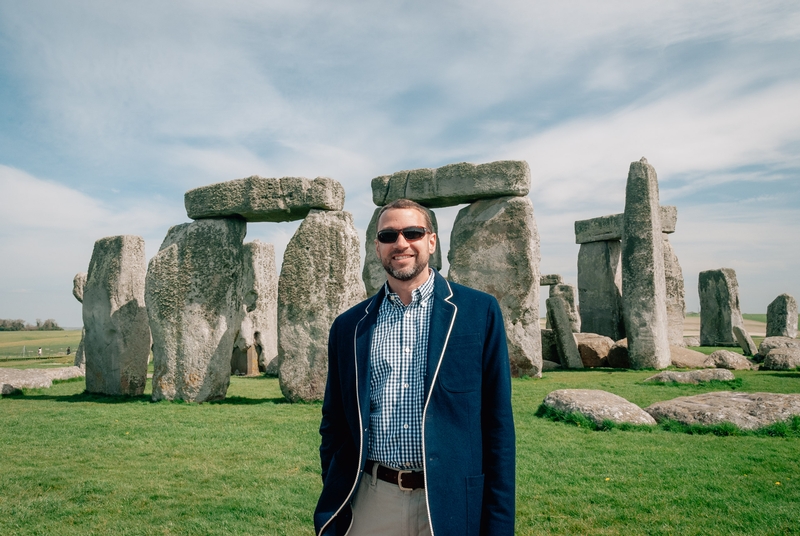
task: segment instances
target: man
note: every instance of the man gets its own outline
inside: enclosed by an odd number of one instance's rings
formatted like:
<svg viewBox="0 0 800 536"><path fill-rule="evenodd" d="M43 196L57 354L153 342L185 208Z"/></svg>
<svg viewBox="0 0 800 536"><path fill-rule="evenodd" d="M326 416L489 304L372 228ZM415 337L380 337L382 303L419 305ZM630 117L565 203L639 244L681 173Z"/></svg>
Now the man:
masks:
<svg viewBox="0 0 800 536"><path fill-rule="evenodd" d="M317 535L462 535L509 536L514 532L515 470L515 437L510 399L510 375L504 327L497 301L490 295L449 282L427 265L437 240L427 210L412 201L402 199L385 206L379 214L375 249L387 273L387 282L377 294L339 316L332 325L329 338L329 368L320 429L323 489L314 516Z"/></svg>

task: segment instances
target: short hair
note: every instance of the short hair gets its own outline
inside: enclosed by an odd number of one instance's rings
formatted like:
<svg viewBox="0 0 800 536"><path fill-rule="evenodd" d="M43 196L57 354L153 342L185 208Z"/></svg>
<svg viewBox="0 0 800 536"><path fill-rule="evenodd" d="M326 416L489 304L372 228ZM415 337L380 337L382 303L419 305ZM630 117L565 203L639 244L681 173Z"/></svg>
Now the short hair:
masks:
<svg viewBox="0 0 800 536"><path fill-rule="evenodd" d="M400 198L389 203L381 208L381 209L376 220L376 227L382 215L387 211L393 209L409 209L416 210L424 216L426 229L431 233L436 233L428 209L416 202L405 198Z"/></svg>

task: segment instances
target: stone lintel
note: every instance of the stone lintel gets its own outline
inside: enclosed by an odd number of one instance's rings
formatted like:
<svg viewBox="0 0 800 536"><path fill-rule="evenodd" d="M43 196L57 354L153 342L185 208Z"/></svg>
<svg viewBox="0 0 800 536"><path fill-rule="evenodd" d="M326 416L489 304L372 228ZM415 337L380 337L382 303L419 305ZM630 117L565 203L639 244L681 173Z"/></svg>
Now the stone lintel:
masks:
<svg viewBox="0 0 800 536"><path fill-rule="evenodd" d="M584 220L579 220L575 222L574 226L576 238L576 244L604 241L621 240L622 234L623 218L623 214L621 213ZM660 206L662 232L669 234L675 232L677 216L677 206Z"/></svg>

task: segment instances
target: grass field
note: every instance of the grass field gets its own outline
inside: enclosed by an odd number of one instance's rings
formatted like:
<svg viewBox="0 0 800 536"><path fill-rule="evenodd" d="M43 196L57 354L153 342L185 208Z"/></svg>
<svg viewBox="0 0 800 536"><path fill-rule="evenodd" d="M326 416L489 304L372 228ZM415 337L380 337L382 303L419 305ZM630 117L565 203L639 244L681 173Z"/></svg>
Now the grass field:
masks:
<svg viewBox="0 0 800 536"><path fill-rule="evenodd" d="M63 331L8 331L0 332L0 360L31 358L36 358L38 348L42 347L43 357L64 356L68 347L74 353L80 341L81 335L81 330L65 330Z"/></svg>
<svg viewBox="0 0 800 536"><path fill-rule="evenodd" d="M311 516L320 487L318 459L320 404L285 404L276 379L233 377L226 401L201 405L99 397L83 394L84 381L73 381L0 399L0 534L27 535L119 534L124 535L312 535ZM694 435L655 429L649 432L615 430L600 432L534 416L545 394L559 388L594 388L612 391L644 407L656 401L715 389L711 387L641 384L653 372L595 370L546 373L542 380L514 379L513 392L518 445L517 534L796 534L800 529L797 518L800 501L800 438ZM740 391L800 392L800 372L736 372Z"/></svg>

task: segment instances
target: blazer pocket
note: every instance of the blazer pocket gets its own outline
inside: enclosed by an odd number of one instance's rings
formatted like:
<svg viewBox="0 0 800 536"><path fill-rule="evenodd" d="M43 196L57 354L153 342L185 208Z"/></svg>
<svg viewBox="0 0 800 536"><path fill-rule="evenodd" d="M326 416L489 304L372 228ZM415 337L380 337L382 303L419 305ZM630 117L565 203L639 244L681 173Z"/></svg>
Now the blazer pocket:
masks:
<svg viewBox="0 0 800 536"><path fill-rule="evenodd" d="M477 342L458 341L450 343L446 350L439 375L439 381L446 390L453 393L464 392L471 392L479 390L481 385L482 353L482 346Z"/></svg>
<svg viewBox="0 0 800 536"><path fill-rule="evenodd" d="M466 477L467 518L467 534L476 536L480 534L482 507L484 480L484 475Z"/></svg>

